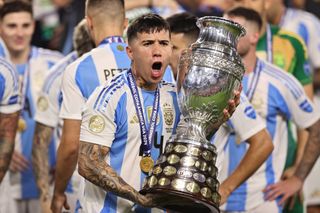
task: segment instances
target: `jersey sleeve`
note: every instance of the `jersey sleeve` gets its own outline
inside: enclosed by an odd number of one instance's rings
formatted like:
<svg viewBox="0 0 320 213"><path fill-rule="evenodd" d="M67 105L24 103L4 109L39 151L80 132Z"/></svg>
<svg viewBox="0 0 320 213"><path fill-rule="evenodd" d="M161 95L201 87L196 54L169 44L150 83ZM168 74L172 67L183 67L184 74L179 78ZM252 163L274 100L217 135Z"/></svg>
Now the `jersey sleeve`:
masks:
<svg viewBox="0 0 320 213"><path fill-rule="evenodd" d="M117 103L116 105L117 100L116 96L112 96L106 105L101 106L100 98L105 91L106 87L100 86L95 89L95 90L89 98L86 104L83 112L83 116L80 135L80 140L84 142L92 143L104 146L111 147L113 141L115 137L117 126L115 122L115 114Z"/></svg>
<svg viewBox="0 0 320 213"><path fill-rule="evenodd" d="M16 112L20 110L21 109L19 92L18 79L18 75L14 67L3 59L0 59L0 113L8 114Z"/></svg>
<svg viewBox="0 0 320 213"><path fill-rule="evenodd" d="M295 61L296 59L295 64L292 73L302 85L312 84L312 77L310 65L308 60L308 56L306 46L303 40L297 35L290 32L285 31L285 36L289 39L293 46L295 50L295 56L296 54Z"/></svg>
<svg viewBox="0 0 320 213"><path fill-rule="evenodd" d="M291 75L287 75L287 77L278 79L282 81L283 87L283 92L278 91L283 94L276 94L279 108L282 114L286 115L288 119L292 119L295 124L300 128L304 129L310 127L314 123L320 118L320 113L318 107L311 101L309 99L305 93L301 84ZM280 69L278 72L282 72Z"/></svg>
<svg viewBox="0 0 320 213"><path fill-rule="evenodd" d="M82 118L82 114L81 114L86 101L82 94L80 89L76 82L75 77L78 65L78 60L67 67L63 75L62 80L61 90L62 92L62 100L60 113L60 117L64 119L70 119L81 120Z"/></svg>
<svg viewBox="0 0 320 213"><path fill-rule="evenodd" d="M229 125L233 128L234 132L240 137L241 141L244 141L251 137L263 129L266 128L266 125L262 118L260 117L253 107L244 93L242 91L240 101L241 101L239 105L236 109L233 115L231 116Z"/></svg>
<svg viewBox="0 0 320 213"><path fill-rule="evenodd" d="M59 121L59 102L61 95L61 83L62 73L57 77L53 79L52 80L52 75L49 74L46 78L44 82L45 82L41 92L40 91L39 97L37 101L37 104L35 118L36 121L43 124L54 128L58 125Z"/></svg>

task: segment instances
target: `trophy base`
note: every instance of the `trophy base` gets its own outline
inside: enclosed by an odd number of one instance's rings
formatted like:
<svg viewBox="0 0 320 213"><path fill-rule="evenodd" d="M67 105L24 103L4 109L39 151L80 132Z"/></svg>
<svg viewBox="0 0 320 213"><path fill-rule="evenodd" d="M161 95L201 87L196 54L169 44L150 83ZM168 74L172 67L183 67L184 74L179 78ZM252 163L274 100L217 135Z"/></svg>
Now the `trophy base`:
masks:
<svg viewBox="0 0 320 213"><path fill-rule="evenodd" d="M177 139L167 143L163 154L158 159L152 170L149 173L143 184L143 188L139 193L146 194L150 194L155 195L156 202L158 207L176 212L211 212L215 213L219 211L220 196L218 192L219 184L217 177L217 169L215 166L216 157L215 148L212 144L206 144L189 140L179 140Z"/></svg>
<svg viewBox="0 0 320 213"><path fill-rule="evenodd" d="M140 193L143 194L156 194L157 196L157 200L159 200L159 204L158 207L163 209L170 210L171 213L192 213L196 212L207 213L220 213L219 208L212 203L210 203L205 200L199 200L199 197L193 196L190 194L179 191L167 190L159 188L153 188L151 189L145 190L141 190Z"/></svg>

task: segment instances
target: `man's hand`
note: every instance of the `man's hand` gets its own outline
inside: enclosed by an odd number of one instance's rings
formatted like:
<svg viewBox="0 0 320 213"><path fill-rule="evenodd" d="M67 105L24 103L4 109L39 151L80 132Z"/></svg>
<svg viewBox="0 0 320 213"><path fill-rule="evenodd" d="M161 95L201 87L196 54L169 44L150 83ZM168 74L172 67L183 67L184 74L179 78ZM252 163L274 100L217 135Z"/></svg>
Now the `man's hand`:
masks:
<svg viewBox="0 0 320 213"><path fill-rule="evenodd" d="M63 193L64 194L54 193L51 204L51 209L53 213L61 213L61 212L63 208L63 207L67 210L71 209L70 208L69 204L68 204L66 195Z"/></svg>
<svg viewBox="0 0 320 213"><path fill-rule="evenodd" d="M41 212L44 213L52 213L51 209L50 208L50 201L49 197L45 196L47 197L41 196L40 198Z"/></svg>
<svg viewBox="0 0 320 213"><path fill-rule="evenodd" d="M21 172L29 167L29 162L23 155L16 151L14 151L10 164L10 171L15 172Z"/></svg>
<svg viewBox="0 0 320 213"><path fill-rule="evenodd" d="M264 191L266 194L266 196L265 196L267 200L272 201L276 199L281 196L281 200L279 201L279 205L283 205L289 197L290 197L297 193L302 187L303 183L298 177L294 176L291 177L285 180L282 180L277 183L267 186L264 190Z"/></svg>
<svg viewBox="0 0 320 213"><path fill-rule="evenodd" d="M219 188L219 193L221 197L220 204L220 206L224 204L227 200L227 199L229 196L231 192L230 193L226 186L222 183Z"/></svg>

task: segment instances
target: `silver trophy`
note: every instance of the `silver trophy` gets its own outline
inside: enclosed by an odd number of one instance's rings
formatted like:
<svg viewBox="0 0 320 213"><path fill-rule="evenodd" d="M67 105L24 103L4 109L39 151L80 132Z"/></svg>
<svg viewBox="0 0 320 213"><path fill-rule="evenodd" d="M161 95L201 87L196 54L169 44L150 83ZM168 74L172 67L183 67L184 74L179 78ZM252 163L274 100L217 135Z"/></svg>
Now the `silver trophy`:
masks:
<svg viewBox="0 0 320 213"><path fill-rule="evenodd" d="M234 90L239 88L244 72L244 67L236 49L238 39L245 34L244 28L240 25L231 21L216 17L203 17L198 20L197 25L200 29L200 34L198 39L190 48L183 53L180 59L177 86L180 109L184 118L177 127L176 134L171 137L167 143L164 152L159 158L146 179L141 194L157 194L159 198L159 207L172 210L174 212L219 212L220 196L218 192L219 184L217 177L216 156L217 158L216 148L206 139L214 134L223 121L223 109L227 107L229 101L234 95Z"/></svg>

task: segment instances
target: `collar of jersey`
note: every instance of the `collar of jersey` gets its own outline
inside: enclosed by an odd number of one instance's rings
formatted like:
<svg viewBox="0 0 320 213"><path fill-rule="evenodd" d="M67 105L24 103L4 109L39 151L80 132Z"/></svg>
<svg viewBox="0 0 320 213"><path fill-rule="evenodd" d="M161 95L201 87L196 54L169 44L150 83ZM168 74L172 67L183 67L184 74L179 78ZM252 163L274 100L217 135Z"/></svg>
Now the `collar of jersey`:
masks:
<svg viewBox="0 0 320 213"><path fill-rule="evenodd" d="M123 38L120 36L110 36L108 37L107 37L100 42L99 46L102 45L113 43L125 43Z"/></svg>

